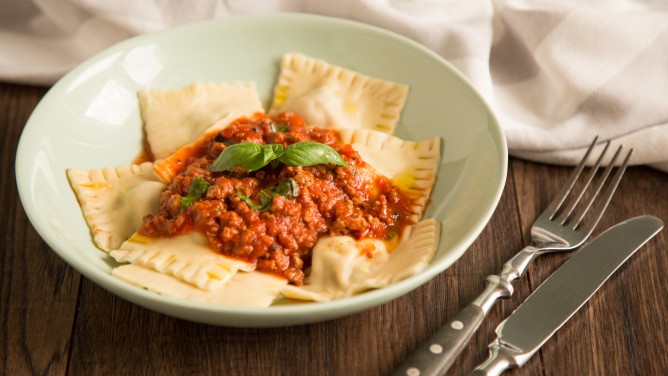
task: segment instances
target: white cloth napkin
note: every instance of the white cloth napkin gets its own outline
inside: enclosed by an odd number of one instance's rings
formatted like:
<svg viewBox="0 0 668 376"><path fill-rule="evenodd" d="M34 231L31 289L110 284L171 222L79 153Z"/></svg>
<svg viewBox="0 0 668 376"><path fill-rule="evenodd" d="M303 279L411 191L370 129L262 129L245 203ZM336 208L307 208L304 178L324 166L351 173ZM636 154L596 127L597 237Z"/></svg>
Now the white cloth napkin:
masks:
<svg viewBox="0 0 668 376"><path fill-rule="evenodd" d="M113 0L5 0L0 15L0 80L50 85L71 68L93 54L127 37L199 20L225 17L231 15L276 12L303 12L346 18L378 26L407 36L435 51L462 71L486 98L498 116L507 138L511 155L547 163L574 164L595 136L634 148L633 164L648 164L668 172L668 3L664 0L267 0Z"/></svg>

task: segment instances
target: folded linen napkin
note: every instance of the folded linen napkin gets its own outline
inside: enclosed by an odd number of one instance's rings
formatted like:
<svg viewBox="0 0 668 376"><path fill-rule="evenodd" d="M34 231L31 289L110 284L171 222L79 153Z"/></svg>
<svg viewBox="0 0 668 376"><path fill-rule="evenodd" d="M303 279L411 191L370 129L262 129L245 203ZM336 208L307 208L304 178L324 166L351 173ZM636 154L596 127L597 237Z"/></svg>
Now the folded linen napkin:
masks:
<svg viewBox="0 0 668 376"><path fill-rule="evenodd" d="M661 0L486 0L201 0L194 2L171 0L117 0L112 2L100 0L5 0L0 18L0 80L49 85L79 62L114 43L131 36L194 21L235 15L275 12L304 12L351 19L381 27L404 35L435 51L459 69L486 98L498 116L507 138L511 155L532 160L560 164L574 164L594 137L635 148L632 164L648 164L668 172L668 4Z"/></svg>

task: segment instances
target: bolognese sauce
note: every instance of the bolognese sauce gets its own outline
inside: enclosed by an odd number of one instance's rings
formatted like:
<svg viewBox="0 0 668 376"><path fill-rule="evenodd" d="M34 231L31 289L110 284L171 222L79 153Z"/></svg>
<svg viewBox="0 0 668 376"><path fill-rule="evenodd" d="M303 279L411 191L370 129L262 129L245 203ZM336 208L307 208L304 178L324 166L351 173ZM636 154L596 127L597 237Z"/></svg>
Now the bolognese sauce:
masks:
<svg viewBox="0 0 668 376"><path fill-rule="evenodd" d="M334 130L308 126L302 117L294 113L283 113L272 118L262 114L239 118L195 147L185 159L183 169L168 185L161 197L160 209L156 214L145 216L139 232L150 237L171 236L197 231L205 235L211 246L220 253L254 263L258 270L279 274L295 285L303 285L304 271L311 261L311 251L319 237L326 235L348 235L357 239L368 238L387 240L399 235L404 227L410 224L412 200L389 180L371 168L350 145L340 143L338 133ZM331 147L344 159L346 166L327 163L305 166L297 166L273 163L252 172L239 167L231 171L213 172L210 166L229 145L248 143L264 145L277 144L285 147L300 142L317 142Z"/></svg>

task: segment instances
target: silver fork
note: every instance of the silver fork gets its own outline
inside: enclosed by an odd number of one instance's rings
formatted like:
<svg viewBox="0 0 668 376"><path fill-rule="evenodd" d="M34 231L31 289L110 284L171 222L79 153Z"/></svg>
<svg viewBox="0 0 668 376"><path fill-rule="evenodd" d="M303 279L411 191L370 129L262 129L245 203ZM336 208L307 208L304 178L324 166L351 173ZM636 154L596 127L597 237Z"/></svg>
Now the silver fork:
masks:
<svg viewBox="0 0 668 376"><path fill-rule="evenodd" d="M595 208L590 213L590 208L601 192L622 150L621 145L616 151L597 183L593 187L593 192L588 199L582 200L584 193L592 182L610 146L609 140L600 155L584 179L584 187L577 193L573 189L587 162L599 138L596 137L559 194L539 216L531 227L531 243L504 264L501 274L488 276L486 288L479 297L463 309L447 324L441 328L414 352L393 374L411 376L441 375L445 373L468 342L487 314L499 298L509 298L514 292L511 282L522 276L530 263L539 255L550 252L573 250L583 244L593 231L608 205L627 166L633 150L629 151L605 190L600 196ZM576 213L575 209L580 201L584 202Z"/></svg>

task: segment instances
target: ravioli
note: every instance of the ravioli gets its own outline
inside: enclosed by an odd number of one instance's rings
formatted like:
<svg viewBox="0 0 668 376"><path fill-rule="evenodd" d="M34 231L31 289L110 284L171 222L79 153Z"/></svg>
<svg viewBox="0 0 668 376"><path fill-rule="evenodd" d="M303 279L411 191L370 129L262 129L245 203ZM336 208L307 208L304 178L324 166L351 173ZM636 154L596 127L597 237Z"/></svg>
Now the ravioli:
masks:
<svg viewBox="0 0 668 376"><path fill-rule="evenodd" d="M163 159L156 161L154 167L154 175L164 183L168 183L185 168L188 157L192 155L200 144L213 137L221 130L228 126L231 122L237 118L236 113L232 112L217 121L211 125L195 140L178 148L173 154Z"/></svg>
<svg viewBox="0 0 668 376"><path fill-rule="evenodd" d="M268 113L272 115L282 112L291 111L301 114L309 123L320 127L337 128L345 127L380 131L392 134L397 125L408 95L408 86L393 82L374 78L349 70L300 54L285 54L282 60L280 74L274 89L274 95L272 105Z"/></svg>
<svg viewBox="0 0 668 376"><path fill-rule="evenodd" d="M241 114L250 114L264 111L254 83L236 82L199 82L187 86L167 89L148 89L140 90L138 94L141 114L147 143L154 158L161 159L170 155L182 146L193 141L215 122L233 112Z"/></svg>
<svg viewBox="0 0 668 376"><path fill-rule="evenodd" d="M183 281L196 286L203 290L209 291L221 289L240 269L247 272L255 270L255 266L246 262L228 257L214 251L210 247L206 238L198 232L191 232L187 234L166 238L152 238L136 233L126 241L116 250L112 251L108 254L120 263L130 263L152 269L159 272L171 275Z"/></svg>
<svg viewBox="0 0 668 376"><path fill-rule="evenodd" d="M241 273L235 274L223 288L213 291L205 291L170 275L159 272L134 264L127 264L116 268L112 272L113 276L144 289L161 295L218 305L225 305L241 307L269 307L279 295L280 289L287 284L286 280L269 274L257 272Z"/></svg>
<svg viewBox="0 0 668 376"><path fill-rule="evenodd" d="M359 129L337 129L343 143L350 143L366 162L381 174L391 179L394 184L414 199L413 212L413 221L417 222L421 218L431 193L440 163L440 138L435 138L419 141L408 141L379 132Z"/></svg>
<svg viewBox="0 0 668 376"><path fill-rule="evenodd" d="M82 170L71 168L66 171L69 181L78 201L95 243L97 247L107 252L118 247L132 234L140 227L144 215L158 211L160 195L165 185L157 179L153 172L153 163L148 162L127 167L107 168L96 170Z"/></svg>
<svg viewBox="0 0 668 376"><path fill-rule="evenodd" d="M397 282L421 271L429 264L437 247L441 225L432 218L419 223L405 232L394 249L386 242L370 239L356 240L348 236L337 236L321 238L313 249L312 269L303 286L285 285L280 292L288 298L321 302L348 297L373 288L381 288Z"/></svg>

